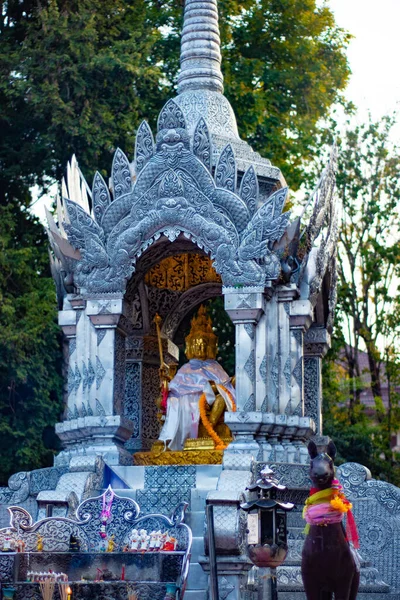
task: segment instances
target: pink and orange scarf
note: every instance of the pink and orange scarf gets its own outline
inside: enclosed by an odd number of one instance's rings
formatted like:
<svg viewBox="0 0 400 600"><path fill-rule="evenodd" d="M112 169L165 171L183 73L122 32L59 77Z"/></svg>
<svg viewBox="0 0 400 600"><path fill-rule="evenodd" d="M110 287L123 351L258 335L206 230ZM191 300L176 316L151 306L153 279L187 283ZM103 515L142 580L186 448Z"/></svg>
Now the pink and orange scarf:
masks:
<svg viewBox="0 0 400 600"><path fill-rule="evenodd" d="M314 487L310 489L310 494L306 501L303 511L303 517L307 522L304 532L308 533L311 525L317 525L321 526L341 522L345 513L347 517L346 526L346 536L348 541L352 542L354 548L359 549L359 538L357 528L354 517L351 511L352 505L344 495L343 488L338 480L334 479L330 488L323 490Z"/></svg>

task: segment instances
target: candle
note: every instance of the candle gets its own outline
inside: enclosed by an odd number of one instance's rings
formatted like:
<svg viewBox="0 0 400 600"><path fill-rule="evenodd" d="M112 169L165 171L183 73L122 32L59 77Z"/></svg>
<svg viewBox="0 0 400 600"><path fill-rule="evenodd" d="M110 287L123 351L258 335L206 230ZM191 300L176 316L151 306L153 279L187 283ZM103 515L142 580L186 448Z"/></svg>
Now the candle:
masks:
<svg viewBox="0 0 400 600"><path fill-rule="evenodd" d="M67 590L67 600L71 600L72 598L72 592L71 587L68 587Z"/></svg>

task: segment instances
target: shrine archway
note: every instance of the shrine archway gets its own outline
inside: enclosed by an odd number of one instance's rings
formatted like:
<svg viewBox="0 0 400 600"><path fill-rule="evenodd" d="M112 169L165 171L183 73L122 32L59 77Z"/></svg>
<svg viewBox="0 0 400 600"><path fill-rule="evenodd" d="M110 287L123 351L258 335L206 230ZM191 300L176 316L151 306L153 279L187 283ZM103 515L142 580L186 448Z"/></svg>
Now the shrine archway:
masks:
<svg viewBox="0 0 400 600"><path fill-rule="evenodd" d="M195 244L182 235L172 242L163 237L154 244L140 257L135 266L135 272L127 284L124 300L124 320L123 324L126 334L126 372L124 414L135 423L132 439L126 444L130 450L149 449L158 436L160 425L157 419L156 400L159 394L159 352L154 319L156 313L162 318L162 333L164 360L169 364L179 364L179 350L182 357L185 332L180 331L181 323L188 327L188 317L203 303L222 295L222 280L215 270L211 258ZM176 342L177 334L180 339L179 346Z"/></svg>

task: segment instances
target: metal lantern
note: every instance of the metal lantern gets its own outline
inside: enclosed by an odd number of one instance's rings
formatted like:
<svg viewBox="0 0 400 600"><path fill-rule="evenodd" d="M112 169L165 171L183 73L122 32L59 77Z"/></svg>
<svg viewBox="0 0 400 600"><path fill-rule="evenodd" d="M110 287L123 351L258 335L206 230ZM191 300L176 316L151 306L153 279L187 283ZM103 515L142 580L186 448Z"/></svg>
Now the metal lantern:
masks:
<svg viewBox="0 0 400 600"><path fill-rule="evenodd" d="M248 554L251 561L258 567L271 569L271 598L277 598L275 569L283 563L286 557L288 549L287 542L287 512L294 508L294 504L276 499L277 491L282 491L287 488L279 483L272 470L267 467L260 472L261 478L245 489L257 494L256 498L241 505L242 509L248 513L247 520L247 540Z"/></svg>

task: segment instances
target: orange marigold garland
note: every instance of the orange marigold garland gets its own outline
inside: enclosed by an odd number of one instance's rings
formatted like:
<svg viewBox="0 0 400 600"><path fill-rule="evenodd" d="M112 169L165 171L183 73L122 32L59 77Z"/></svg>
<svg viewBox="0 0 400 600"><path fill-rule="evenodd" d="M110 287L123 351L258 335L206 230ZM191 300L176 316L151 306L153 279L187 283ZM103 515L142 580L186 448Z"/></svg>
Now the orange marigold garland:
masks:
<svg viewBox="0 0 400 600"><path fill-rule="evenodd" d="M334 490L333 497L330 501L330 505L335 509L342 513L346 513L352 510L352 505L346 498L343 492L338 490Z"/></svg>
<svg viewBox="0 0 400 600"><path fill-rule="evenodd" d="M200 418L206 430L216 445L215 448L217 450L223 450L227 447L222 440L215 431L212 425L207 416L207 405L206 395L203 393L200 398L199 401ZM232 412L236 412L236 406L235 401L232 394L226 387L221 385L224 391L229 397L232 407Z"/></svg>
<svg viewBox="0 0 400 600"><path fill-rule="evenodd" d="M217 450L225 450L226 446L218 435L213 428L207 416L206 411L208 405L206 399L206 395L203 393L200 398L199 401L200 418L206 430L216 445L215 448Z"/></svg>

